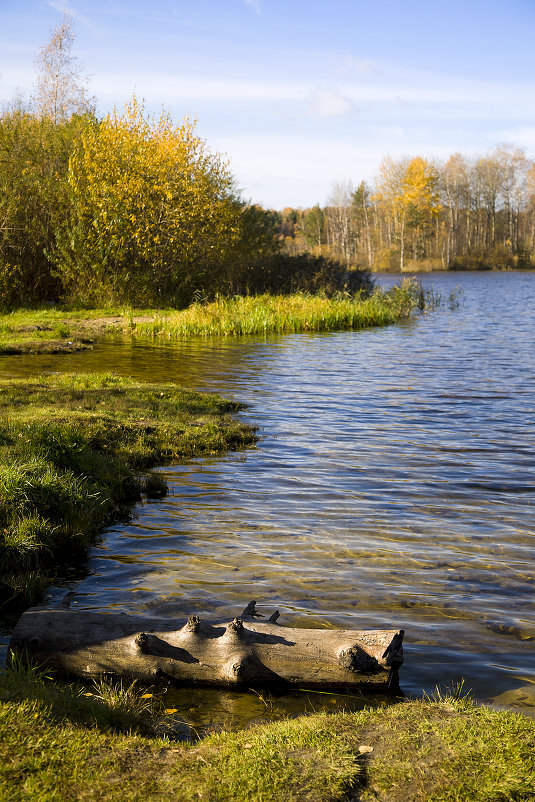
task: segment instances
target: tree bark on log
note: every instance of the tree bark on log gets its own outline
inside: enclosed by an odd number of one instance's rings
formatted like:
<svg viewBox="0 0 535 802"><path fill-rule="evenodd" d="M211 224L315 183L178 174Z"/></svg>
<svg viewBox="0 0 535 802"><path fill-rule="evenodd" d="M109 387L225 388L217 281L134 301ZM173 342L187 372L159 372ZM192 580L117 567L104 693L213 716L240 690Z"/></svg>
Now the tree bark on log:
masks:
<svg viewBox="0 0 535 802"><path fill-rule="evenodd" d="M169 629L169 622L160 619L68 609L68 605L52 608L30 608L19 619L10 642L10 654L28 655L32 663L44 665L55 674L94 677L106 674L136 678L145 682L172 681L176 683L238 687L285 685L314 688L391 687L397 685L397 672L403 660L403 630L316 630L284 627L277 623L278 611L265 623L256 620L260 615L252 601L239 617L227 622L210 623L191 616L177 628Z"/></svg>

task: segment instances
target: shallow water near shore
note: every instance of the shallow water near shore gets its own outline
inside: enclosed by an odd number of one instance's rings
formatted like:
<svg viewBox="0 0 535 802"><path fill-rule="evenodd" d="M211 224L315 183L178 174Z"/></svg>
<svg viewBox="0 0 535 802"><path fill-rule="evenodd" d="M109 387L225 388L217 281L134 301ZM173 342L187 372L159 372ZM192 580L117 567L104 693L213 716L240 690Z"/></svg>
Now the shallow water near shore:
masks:
<svg viewBox="0 0 535 802"><path fill-rule="evenodd" d="M182 623L189 613L210 617L234 616L253 598L267 615L278 608L282 625L313 627L406 629L405 662L399 677L405 694L431 693L436 684L456 683L463 677L476 698L487 701L512 689L535 684L535 272L424 274L419 279L443 297L439 309L402 325L360 331L211 340L194 338L172 343L101 341L92 352L68 355L0 357L0 376L22 376L42 371L109 370L138 379L172 381L248 403L244 417L259 427L260 441L252 450L160 469L171 487L168 498L136 506L131 521L111 527L91 554L85 577L74 571L64 582L76 592L76 607L153 614ZM316 701L312 694L259 700L256 695L211 691L168 691L169 699L194 726L240 726L254 719L331 705L352 706L348 699ZM66 591L60 586L50 589L49 602L56 603ZM448 297L459 286L461 303L450 308Z"/></svg>

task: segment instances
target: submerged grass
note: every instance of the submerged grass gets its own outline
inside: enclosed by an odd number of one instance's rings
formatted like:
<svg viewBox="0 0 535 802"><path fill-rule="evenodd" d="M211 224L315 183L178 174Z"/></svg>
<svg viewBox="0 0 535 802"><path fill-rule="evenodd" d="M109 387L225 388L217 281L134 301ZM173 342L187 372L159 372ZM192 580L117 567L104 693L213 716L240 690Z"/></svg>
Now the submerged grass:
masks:
<svg viewBox="0 0 535 802"><path fill-rule="evenodd" d="M9 802L101 799L106 800L210 800L214 802L319 802L360 799L381 802L439 802L467 800L532 800L535 783L535 722L519 715L474 706L469 700L444 697L440 702L415 701L352 713L318 714L256 727L244 731L214 735L191 745L151 735L151 710L143 707L141 689L108 690L87 696L78 686L59 686L34 671L30 674L18 667L0 675L0 798Z"/></svg>
<svg viewBox="0 0 535 802"><path fill-rule="evenodd" d="M144 489L151 496L164 494L165 490L160 479L153 475L143 479L138 474L154 465L202 454L212 454L253 443L255 435L251 428L231 417L241 406L216 396L188 391L174 385L147 385L105 374L66 374L0 382L0 601L16 600L20 604L33 602L55 572L85 556L88 548L105 524L122 515Z"/></svg>
<svg viewBox="0 0 535 802"><path fill-rule="evenodd" d="M411 280L406 280L403 284L388 291L377 290L371 297L340 297L332 299L316 295L300 294L285 296L279 295L239 296L232 298L221 298L209 304L194 304L184 310L158 315L153 321L141 322L131 331L134 337L166 337L171 339L189 335L218 336L252 335L270 333L329 331L387 325L409 318L424 302L420 286Z"/></svg>

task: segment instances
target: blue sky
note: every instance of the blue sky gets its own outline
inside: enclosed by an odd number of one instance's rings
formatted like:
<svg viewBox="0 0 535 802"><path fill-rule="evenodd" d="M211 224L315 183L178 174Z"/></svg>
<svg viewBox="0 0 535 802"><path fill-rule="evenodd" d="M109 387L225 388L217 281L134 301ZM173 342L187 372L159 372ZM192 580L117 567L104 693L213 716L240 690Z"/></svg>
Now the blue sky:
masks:
<svg viewBox="0 0 535 802"><path fill-rule="evenodd" d="M535 0L453 0L438 4L421 0L308 0L68 0L0 0L0 102L8 103L17 91L30 92L34 79L34 57L66 10L76 19L76 53L87 74L101 114L134 95L144 99L148 110L158 112L163 104L178 122L185 115L198 117L198 130L212 149L225 154L245 198L276 208L325 204L335 182L373 180L382 158L421 155L442 160L457 150L468 156L486 153L502 142L524 147L528 155L535 157Z"/></svg>

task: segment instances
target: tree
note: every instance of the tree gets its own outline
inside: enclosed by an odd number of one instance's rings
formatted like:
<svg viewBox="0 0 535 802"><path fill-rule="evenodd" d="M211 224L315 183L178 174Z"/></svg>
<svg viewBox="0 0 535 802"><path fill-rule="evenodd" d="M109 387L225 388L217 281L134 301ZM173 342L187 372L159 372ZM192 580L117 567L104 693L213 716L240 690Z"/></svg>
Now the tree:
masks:
<svg viewBox="0 0 535 802"><path fill-rule="evenodd" d="M177 127L165 112L158 119L146 118L143 107L133 97L121 115L116 111L85 129L70 159L68 178L71 192L72 222L58 239L57 264L66 288L74 295L89 300L126 300L136 303L189 303L195 292L210 290L233 242L238 238L241 207L235 196L232 176L219 156L211 154L195 132L195 123L186 119Z"/></svg>
<svg viewBox="0 0 535 802"><path fill-rule="evenodd" d="M356 229L356 235L360 242L364 244L368 262L368 267L372 267L373 261L372 240L370 226L370 205L371 191L365 181L362 181L352 195L353 213L353 218Z"/></svg>
<svg viewBox="0 0 535 802"><path fill-rule="evenodd" d="M87 123L85 118L79 117L57 124L46 118L41 118L19 111L3 114L0 120L0 304L6 306L33 303L45 300L57 300L62 289L49 258L50 252L54 249L56 233L70 216L67 177L68 161L73 142Z"/></svg>
<svg viewBox="0 0 535 802"><path fill-rule="evenodd" d="M302 229L304 237L307 243L316 250L321 256L322 247L325 243L325 214L318 204L304 213L302 224Z"/></svg>
<svg viewBox="0 0 535 802"><path fill-rule="evenodd" d="M416 250L418 243L429 231L429 225L439 213L441 208L438 190L438 172L434 165L418 155L409 161L394 162L389 156L381 164L377 191L375 197L379 204L390 213L400 246L400 270L404 269L406 239L408 230L414 234L414 250Z"/></svg>
<svg viewBox="0 0 535 802"><path fill-rule="evenodd" d="M38 72L34 100L37 116L48 118L55 123L68 119L75 114L79 115L94 112L94 99L89 97L77 59L72 53L74 41L74 22L71 16L66 13L62 21L54 30L49 40L39 52L36 61Z"/></svg>
<svg viewBox="0 0 535 802"><path fill-rule="evenodd" d="M353 187L350 182L342 182L334 185L325 210L327 222L327 229L328 241L335 256L340 257L350 264L354 242L352 220L352 203Z"/></svg>

